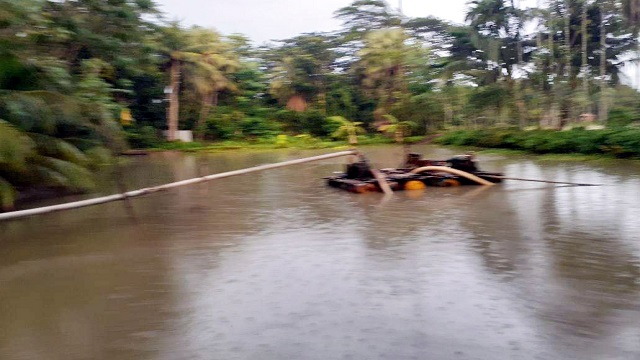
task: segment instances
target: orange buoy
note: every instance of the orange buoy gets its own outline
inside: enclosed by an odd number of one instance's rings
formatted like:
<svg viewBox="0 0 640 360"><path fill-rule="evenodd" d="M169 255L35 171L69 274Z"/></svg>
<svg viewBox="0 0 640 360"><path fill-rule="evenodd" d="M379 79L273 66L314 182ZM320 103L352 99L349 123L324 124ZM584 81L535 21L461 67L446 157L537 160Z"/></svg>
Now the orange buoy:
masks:
<svg viewBox="0 0 640 360"><path fill-rule="evenodd" d="M414 180L410 180L405 183L404 188L406 190L422 190L426 188L426 185L421 181Z"/></svg>

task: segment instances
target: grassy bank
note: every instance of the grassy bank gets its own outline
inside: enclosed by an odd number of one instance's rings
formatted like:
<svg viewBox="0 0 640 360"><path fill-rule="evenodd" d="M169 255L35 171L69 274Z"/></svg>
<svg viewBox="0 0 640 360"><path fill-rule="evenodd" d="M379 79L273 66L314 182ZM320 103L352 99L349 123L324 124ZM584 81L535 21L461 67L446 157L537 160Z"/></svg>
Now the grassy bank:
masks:
<svg viewBox="0 0 640 360"><path fill-rule="evenodd" d="M307 135L289 136L281 135L277 137L270 137L250 139L232 140L228 140L217 142L207 142L203 143L197 142L186 143L180 142L167 142L158 144L154 147L147 150L154 151L175 150L189 152L209 152L231 150L259 150L282 149L288 148L295 149L338 149L347 148L351 146L347 141L335 141L318 138ZM358 146L389 144L393 144L394 140L389 137L377 136L358 136ZM415 143L424 139L423 135L404 139L406 143Z"/></svg>
<svg viewBox="0 0 640 360"><path fill-rule="evenodd" d="M441 145L470 146L484 148L505 149L537 154L566 154L605 155L620 158L640 158L640 129L623 128L619 129L593 130L576 129L565 131L541 130L523 131L516 129L494 128L496 129L468 130L458 130L447 133L433 141Z"/></svg>

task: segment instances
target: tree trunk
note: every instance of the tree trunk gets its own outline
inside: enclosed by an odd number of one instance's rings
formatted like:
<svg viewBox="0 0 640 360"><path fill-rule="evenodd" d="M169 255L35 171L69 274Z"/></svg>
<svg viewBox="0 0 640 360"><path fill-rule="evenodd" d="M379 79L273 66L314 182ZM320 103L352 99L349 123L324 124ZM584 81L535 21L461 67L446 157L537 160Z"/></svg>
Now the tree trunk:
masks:
<svg viewBox="0 0 640 360"><path fill-rule="evenodd" d="M519 67L523 62L523 53L521 37L522 23L522 18L521 20L520 15L517 10L518 8L519 10L519 3L516 7L514 0L511 0L512 11L514 16L517 16L518 20L517 31L516 35L517 41L517 63Z"/></svg>
<svg viewBox="0 0 640 360"><path fill-rule="evenodd" d="M606 77L606 38L605 17L604 15L605 11L604 7L603 0L601 0L600 9L601 16L601 20L599 25L600 41L600 103L598 107L598 120L605 124L608 119L608 106L606 96L606 90L607 86Z"/></svg>
<svg viewBox="0 0 640 360"><path fill-rule="evenodd" d="M517 100L516 104L519 114L519 127L520 129L524 129L527 125L527 110L525 101L522 98L520 91L519 92L519 97ZM521 86L517 83L516 82L516 87L520 87Z"/></svg>
<svg viewBox="0 0 640 360"><path fill-rule="evenodd" d="M449 102L445 102L444 105L444 114L445 116L444 123L445 129L453 124L453 118L454 116L453 111L453 107Z"/></svg>
<svg viewBox="0 0 640 360"><path fill-rule="evenodd" d="M564 36L565 38L565 62L566 88L564 96L565 98L567 111L566 112L568 121L573 121L573 108L571 99L571 95L573 91L572 82L572 65L571 42L571 29L570 25L571 17L571 5L570 0L565 0L564 4L565 10Z"/></svg>
<svg viewBox="0 0 640 360"><path fill-rule="evenodd" d="M557 75L553 80L553 82L549 84L548 103L548 126L554 126L558 121L557 117L558 111L557 112L558 107L557 100L558 98L556 93L557 89L557 83L560 79L559 68L556 63L555 58L555 53L554 49L555 45L555 30L553 22L552 3L549 3L549 10L547 24L549 32L548 43L549 54L548 69L549 74L552 74L555 70Z"/></svg>
<svg viewBox="0 0 640 360"><path fill-rule="evenodd" d="M356 131L349 131L348 138L349 144L351 145L355 145L358 143L357 136L355 132Z"/></svg>
<svg viewBox="0 0 640 360"><path fill-rule="evenodd" d="M318 95L318 105L321 113L326 116L327 115L326 104L327 104L325 91L323 89Z"/></svg>
<svg viewBox="0 0 640 360"><path fill-rule="evenodd" d="M404 133L402 128L398 126L394 133L394 138L397 144L398 142L399 144L404 142Z"/></svg>
<svg viewBox="0 0 640 360"><path fill-rule="evenodd" d="M179 105L179 96L178 98L180 82L180 61L172 59L170 73L170 87L171 91L169 95L168 125L168 140L172 141L176 139L178 129Z"/></svg>
<svg viewBox="0 0 640 360"><path fill-rule="evenodd" d="M636 52L638 57L640 57L640 41L638 41L638 37L640 30L640 16L638 12L640 11L639 6L640 0L631 0L630 8L630 16L632 20L633 24L633 35L636 42ZM636 76L637 80L636 89L640 87L640 70L636 69Z"/></svg>
<svg viewBox="0 0 640 360"><path fill-rule="evenodd" d="M212 107L216 107L218 100L218 91L212 90L203 95L202 100L202 104L200 113L198 121L195 128L196 136L197 140L200 141L204 140L204 134L205 136L204 128L208 116Z"/></svg>
<svg viewBox="0 0 640 360"><path fill-rule="evenodd" d="M588 49L587 46L588 37L587 28L587 8L588 2L587 0L583 0L582 4L581 25L582 51L581 68L582 66L581 72L583 77L582 82L583 91L586 99L588 99L589 91L588 78L588 74L589 68L587 54ZM585 111L590 113L590 106L586 105Z"/></svg>
<svg viewBox="0 0 640 360"><path fill-rule="evenodd" d="M523 99L521 85L519 77L515 79L514 90L515 99L519 121L519 128L523 130L526 125L526 105ZM516 35L515 34L517 41L516 45L517 55L517 64L518 72L521 71L521 67L523 63L523 53L521 37L521 32L522 20L519 15L515 4L514 0L511 1L512 12L514 16L517 16L518 20Z"/></svg>
<svg viewBox="0 0 640 360"><path fill-rule="evenodd" d="M571 16L571 5L569 0L565 0L564 7L565 7L564 36L565 58L565 75L568 82L571 82L572 70L571 42L571 30L570 26Z"/></svg>
<svg viewBox="0 0 640 360"><path fill-rule="evenodd" d="M536 34L536 48L538 53L543 47L542 42L542 34L540 25L540 21L537 25ZM538 71L542 72L543 64L542 57L538 54L535 59L535 65ZM540 93L542 94L544 93L545 81L546 77L541 77L540 86ZM540 0L537 0L536 7L541 10Z"/></svg>

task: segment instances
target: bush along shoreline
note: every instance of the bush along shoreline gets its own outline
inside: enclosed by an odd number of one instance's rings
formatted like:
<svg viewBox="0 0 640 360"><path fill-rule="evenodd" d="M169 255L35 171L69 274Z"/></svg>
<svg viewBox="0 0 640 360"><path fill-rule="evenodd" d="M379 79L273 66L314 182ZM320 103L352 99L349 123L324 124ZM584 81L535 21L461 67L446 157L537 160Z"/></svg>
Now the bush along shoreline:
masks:
<svg viewBox="0 0 640 360"><path fill-rule="evenodd" d="M136 142L131 151L152 152L169 151L202 152L233 150L264 150L287 149L318 149L341 148L357 146L382 145L388 145L399 144L394 139L380 134L366 135L357 135L357 143L353 144L343 139L338 139L326 137L317 137L307 134L292 135L280 134L276 136L271 136L248 138L250 137L224 140L195 142L165 141L155 137L152 141ZM423 142L426 136L410 136L403 139L402 144L413 144Z"/></svg>
<svg viewBox="0 0 640 360"><path fill-rule="evenodd" d="M620 158L640 158L640 129L630 128L595 130L587 130L580 128L565 131L547 130L534 130L526 131L510 128L491 128L476 130L457 130L446 133L434 140L435 144L459 146L471 146L483 148L496 148L523 151L536 154L567 154L572 153L590 155L605 155Z"/></svg>

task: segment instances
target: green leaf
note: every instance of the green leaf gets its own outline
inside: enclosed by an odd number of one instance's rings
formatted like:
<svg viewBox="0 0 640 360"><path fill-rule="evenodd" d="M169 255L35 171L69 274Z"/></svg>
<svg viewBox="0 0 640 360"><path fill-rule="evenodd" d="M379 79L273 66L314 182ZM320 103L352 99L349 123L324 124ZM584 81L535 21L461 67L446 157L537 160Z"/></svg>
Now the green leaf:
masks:
<svg viewBox="0 0 640 360"><path fill-rule="evenodd" d="M63 140L40 134L31 134L31 136L37 145L37 149L40 155L48 156L71 162L81 166L88 166L89 160L87 156L75 146Z"/></svg>
<svg viewBox="0 0 640 360"><path fill-rule="evenodd" d="M86 155L89 160L90 167L93 168L102 165L110 164L112 159L111 151L106 148L100 146L96 146L86 151Z"/></svg>
<svg viewBox="0 0 640 360"><path fill-rule="evenodd" d="M50 169L62 175L66 181L70 190L87 191L95 188L95 183L93 179L93 174L88 169L70 162L50 157L43 156L38 158L41 165Z"/></svg>
<svg viewBox="0 0 640 360"><path fill-rule="evenodd" d="M16 197L16 192L12 185L7 181L0 177L0 208L4 211L11 210L14 206L15 201Z"/></svg>
<svg viewBox="0 0 640 360"><path fill-rule="evenodd" d="M14 169L16 171L26 170L28 158L34 154L35 144L29 137L10 124L0 119L0 168Z"/></svg>
<svg viewBox="0 0 640 360"><path fill-rule="evenodd" d="M43 166L39 165L34 165L33 170L34 173L37 178L39 184L48 187L54 187L69 188L71 187L68 179L58 172L48 167Z"/></svg>

